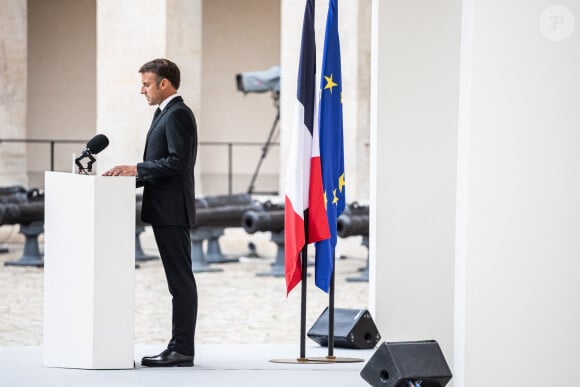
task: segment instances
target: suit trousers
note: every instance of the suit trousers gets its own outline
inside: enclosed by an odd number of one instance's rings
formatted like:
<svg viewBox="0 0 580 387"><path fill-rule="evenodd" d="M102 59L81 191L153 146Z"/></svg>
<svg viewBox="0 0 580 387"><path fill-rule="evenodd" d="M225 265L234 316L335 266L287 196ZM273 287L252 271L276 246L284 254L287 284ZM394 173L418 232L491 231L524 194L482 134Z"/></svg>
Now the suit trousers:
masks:
<svg viewBox="0 0 580 387"><path fill-rule="evenodd" d="M153 231L160 254L167 280L169 291L172 296L172 336L167 348L185 355L194 355L194 339L197 315L198 300L196 282L192 271L191 246L189 227L185 225L179 226L171 226L153 225Z"/></svg>

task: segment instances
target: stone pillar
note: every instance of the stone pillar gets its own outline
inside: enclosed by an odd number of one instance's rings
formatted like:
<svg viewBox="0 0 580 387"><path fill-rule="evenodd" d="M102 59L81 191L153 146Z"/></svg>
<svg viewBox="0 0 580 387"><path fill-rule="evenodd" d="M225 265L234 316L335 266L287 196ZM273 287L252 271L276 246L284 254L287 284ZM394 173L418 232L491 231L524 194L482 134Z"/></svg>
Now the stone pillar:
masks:
<svg viewBox="0 0 580 387"><path fill-rule="evenodd" d="M7 138L22 139L26 138L27 74L27 0L0 0L0 47L2 48L0 58L0 117L0 138ZM26 159L26 148L24 144L6 143L0 143L0 185L20 185L27 186Z"/></svg>
<svg viewBox="0 0 580 387"><path fill-rule="evenodd" d="M166 1L152 0L142 0L139 7L129 6L114 0L98 0L97 7L97 132L106 134L110 140L110 144L106 151L99 155L96 166L99 173L117 164L132 164L142 159L145 138L156 107L148 106L145 99L140 93L140 80L139 67L148 60L166 55Z"/></svg>
<svg viewBox="0 0 580 387"><path fill-rule="evenodd" d="M181 85L179 91L186 103L194 112L198 126L198 132L204 129L200 126L202 107L201 86L202 56L202 0L167 0L167 29L166 56L179 66L181 74ZM198 156L195 168L195 188L198 195L202 193L201 166L200 154L198 149Z"/></svg>
<svg viewBox="0 0 580 387"><path fill-rule="evenodd" d="M141 65L151 59L165 57L174 60L180 67L182 79L179 91L194 112L199 111L201 100L199 92L200 78L201 24L201 1L167 0L144 0L139 2L139 7L128 7L117 1L111 0L98 0L97 31L97 85L97 132L106 134L110 140L109 148L99 156L98 171L103 171L117 164L134 164L142 159L145 138L155 110L155 106L148 106L145 99L140 93L140 75L138 71Z"/></svg>
<svg viewBox="0 0 580 387"><path fill-rule="evenodd" d="M369 197L370 127L370 63L371 23L371 2L367 0L352 0L348 1L339 1L339 30L341 46L343 90L343 110L345 165L347 188L347 202L360 201L368 203ZM322 49L324 42L324 32L320 37L319 44ZM322 19L326 19L326 11L324 11Z"/></svg>
<svg viewBox="0 0 580 387"><path fill-rule="evenodd" d="M551 4L544 1L515 0L511 2L469 0L445 2L445 8L426 0L401 3L373 0L373 56L371 122L371 177L370 282L371 306L385 341L438 339L454 374L453 387L483 387L501 384L538 387L554 384L554 375L572 375L577 367L580 315L577 307L580 282L575 278L580 270L580 241L574 232L580 228L580 144L578 132L580 103L577 8Z"/></svg>
<svg viewBox="0 0 580 387"><path fill-rule="evenodd" d="M81 141L73 144L55 143L52 161L50 144L30 144L27 148L27 168L30 187L44 187L44 172L51 169L51 160L55 171L71 171L71 153L79 154L84 142L95 136L96 123L96 0L28 0L28 62L27 137L31 139L72 139Z"/></svg>
<svg viewBox="0 0 580 387"><path fill-rule="evenodd" d="M457 116L461 1L434 2L427 0L417 0L409 2L389 2L374 0L372 12L371 131L370 272L370 306L385 341L436 339L450 363L453 359L455 201L457 158Z"/></svg>
<svg viewBox="0 0 580 387"><path fill-rule="evenodd" d="M574 234L580 227L580 115L579 32L577 28L580 12L576 2L565 2L560 6L547 1L514 0L509 2L464 0L461 72L458 177L456 293L456 387L485 387L505 381L521 386L546 386L554 383L554 375L571 375L576 371L580 341L580 313L577 307L580 284L576 274L580 272L580 240Z"/></svg>

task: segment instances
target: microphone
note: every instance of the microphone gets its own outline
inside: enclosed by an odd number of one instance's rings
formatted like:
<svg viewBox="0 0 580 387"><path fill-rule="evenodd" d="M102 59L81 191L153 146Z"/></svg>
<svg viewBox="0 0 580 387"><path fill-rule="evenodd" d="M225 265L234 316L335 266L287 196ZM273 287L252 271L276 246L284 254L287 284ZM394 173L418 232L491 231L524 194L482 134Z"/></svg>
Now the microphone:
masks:
<svg viewBox="0 0 580 387"><path fill-rule="evenodd" d="M103 134L98 134L88 141L85 147L86 148L81 151L81 155L75 159L75 164L79 167L79 171L84 173L91 172L93 163L97 160L92 156L99 153L106 148L109 144L109 139ZM87 164L87 168L83 167L80 161L85 158L89 158L89 162Z"/></svg>
<svg viewBox="0 0 580 387"><path fill-rule="evenodd" d="M95 155L99 153L106 148L109 144L109 139L103 134L98 134L87 142L85 149L81 153L82 156L87 157L91 154Z"/></svg>

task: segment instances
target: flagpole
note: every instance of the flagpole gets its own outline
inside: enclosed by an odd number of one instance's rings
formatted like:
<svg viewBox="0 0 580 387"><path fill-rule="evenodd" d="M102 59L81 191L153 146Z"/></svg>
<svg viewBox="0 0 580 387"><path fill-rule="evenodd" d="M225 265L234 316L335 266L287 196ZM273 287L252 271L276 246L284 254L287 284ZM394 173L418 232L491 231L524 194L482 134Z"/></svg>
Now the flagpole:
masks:
<svg viewBox="0 0 580 387"><path fill-rule="evenodd" d="M301 300L300 323L300 351L299 358L287 359L272 359L269 361L275 363L298 364L328 364L328 361L323 359L309 358L306 357L306 311L307 289L308 248L308 209L304 211L304 221L305 243L300 253L301 263Z"/></svg>
<svg viewBox="0 0 580 387"><path fill-rule="evenodd" d="M321 173L325 203L325 210L331 237L316 243L316 285L329 293L328 320L328 356L324 358L310 358L314 360L322 360L331 363L356 362L362 362L364 359L340 357L334 356L335 295L335 251L337 239L337 218L344 210L346 203L343 150L342 89L342 84L338 27L338 0L329 0L322 65L320 89L321 95L319 99L319 141Z"/></svg>
<svg viewBox="0 0 580 387"><path fill-rule="evenodd" d="M320 163L318 124L316 113L316 52L314 20L315 0L306 0L303 24L297 87L297 128L293 133L289 163L290 174L286 176L292 178L286 188L285 209L286 276L287 295L297 283L298 265L301 269L301 282L300 358L290 361L286 359L272 360L272 362L295 363L324 363L323 361L306 359L306 317L307 269L308 260L307 243L328 240L330 233L326 217ZM309 210L311 208L314 222L309 225ZM304 235L302 236L300 221L304 222ZM300 255L301 263L297 262Z"/></svg>
<svg viewBox="0 0 580 387"><path fill-rule="evenodd" d="M332 257L333 263L333 268L330 281L329 292L329 306L328 343L328 359L334 359L334 327L335 307L334 303L335 299L335 255L334 252Z"/></svg>
<svg viewBox="0 0 580 387"><path fill-rule="evenodd" d="M315 362L339 363L351 363L362 362L365 360L361 358L339 357L334 356L334 337L335 303L335 273L336 265L335 255L334 251L332 255L333 269L330 277L329 288L328 320L328 353L326 357L313 357L309 358L310 361Z"/></svg>
<svg viewBox="0 0 580 387"><path fill-rule="evenodd" d="M306 312L307 290L307 258L308 244L307 240L308 232L308 209L304 213L304 229L306 241L301 252L301 310L300 333L300 356L299 361L306 361L305 345L306 339Z"/></svg>

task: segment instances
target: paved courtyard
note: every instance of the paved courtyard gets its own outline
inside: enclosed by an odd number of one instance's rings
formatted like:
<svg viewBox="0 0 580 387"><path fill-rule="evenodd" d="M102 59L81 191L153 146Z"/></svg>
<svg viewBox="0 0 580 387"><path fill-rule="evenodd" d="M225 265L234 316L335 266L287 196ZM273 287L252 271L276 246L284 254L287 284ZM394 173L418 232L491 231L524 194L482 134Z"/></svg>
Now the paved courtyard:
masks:
<svg viewBox="0 0 580 387"><path fill-rule="evenodd" d="M270 241L270 233L260 233L249 235L241 229L227 229L220 241L222 252L228 256L241 256L240 262L216 265L224 270L219 272L196 274L199 296L198 328L196 334L196 343L204 344L299 344L300 310L300 290L299 286L286 298L284 278L260 277L255 273L269 271L276 255L276 245ZM43 314L43 268L5 266L4 262L18 259L22 254L23 238L18 232L18 226L1 226L0 231L0 246L8 247L11 252L0 254L0 346L42 346ZM136 272L135 307L135 344L164 345L170 336L170 300L160 260L142 262ZM337 250L336 287L335 307L361 309L368 308L368 282L347 282L346 277L360 277L359 269L366 264L367 249L361 245L361 237L339 239ZM308 280L307 325L308 330L328 304L328 295L315 287L312 275ZM146 254L158 255L151 231L148 227L140 239ZM259 258L249 258L248 242L254 242ZM315 344L309 339L307 345ZM347 258L338 259L339 255Z"/></svg>

